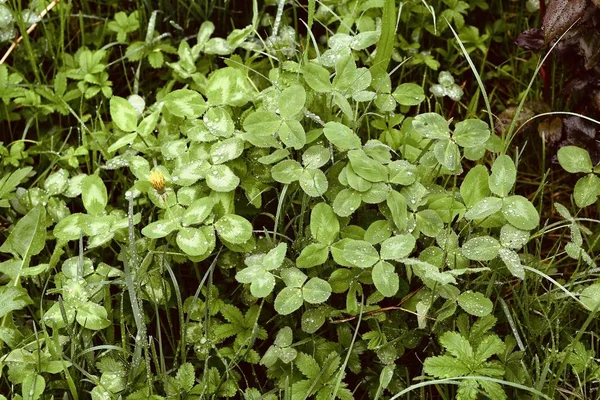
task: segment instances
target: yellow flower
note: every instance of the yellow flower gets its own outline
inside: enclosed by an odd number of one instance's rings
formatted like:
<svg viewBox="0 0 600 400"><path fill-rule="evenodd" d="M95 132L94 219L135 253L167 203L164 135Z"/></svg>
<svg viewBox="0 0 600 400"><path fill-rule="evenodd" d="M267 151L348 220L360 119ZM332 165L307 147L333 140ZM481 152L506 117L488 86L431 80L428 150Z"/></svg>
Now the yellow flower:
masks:
<svg viewBox="0 0 600 400"><path fill-rule="evenodd" d="M164 192L165 184L165 179L164 175L160 172L155 170L153 170L150 174L149 180L152 186L156 191L160 193Z"/></svg>

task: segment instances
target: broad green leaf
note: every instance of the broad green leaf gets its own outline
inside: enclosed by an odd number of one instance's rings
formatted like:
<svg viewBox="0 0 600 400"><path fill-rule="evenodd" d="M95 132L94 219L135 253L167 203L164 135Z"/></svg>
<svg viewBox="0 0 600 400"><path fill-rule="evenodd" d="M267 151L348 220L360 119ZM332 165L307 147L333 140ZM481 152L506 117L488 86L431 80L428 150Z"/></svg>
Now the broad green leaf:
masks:
<svg viewBox="0 0 600 400"><path fill-rule="evenodd" d="M360 148L361 144L360 138L348 127L340 123L331 121L327 123L323 129L323 133L330 142L341 151L343 151Z"/></svg>
<svg viewBox="0 0 600 400"><path fill-rule="evenodd" d="M379 261L379 255L376 249L368 242L361 240L351 240L343 247L343 255L346 260L348 260L351 264L360 268L368 268Z"/></svg>
<svg viewBox="0 0 600 400"><path fill-rule="evenodd" d="M594 174L590 174L578 180L574 188L573 195L575 202L578 207L582 208L586 207L595 203L598 195L600 195L600 178Z"/></svg>
<svg viewBox="0 0 600 400"><path fill-rule="evenodd" d="M214 165L207 171L206 176L206 182L209 188L217 192L230 192L234 190L239 186L240 180L227 165L219 164L221 165Z"/></svg>
<svg viewBox="0 0 600 400"><path fill-rule="evenodd" d="M486 167L482 165L478 165L470 169L460 187L460 193L467 208L471 208L482 199L489 196L490 192L488 180L488 172Z"/></svg>
<svg viewBox="0 0 600 400"><path fill-rule="evenodd" d="M329 150L324 147L320 145L315 145L310 147L303 151L302 156L302 164L307 168L320 168L326 164L330 159L330 154Z"/></svg>
<svg viewBox="0 0 600 400"><path fill-rule="evenodd" d="M519 229L526 230L530 230L534 229L538 226L540 219L537 211L531 202L524 197L518 195L514 195L503 199L502 213L508 222Z"/></svg>
<svg viewBox="0 0 600 400"><path fill-rule="evenodd" d="M513 161L508 155L500 155L494 162L491 168L492 172L489 178L489 187L492 192L498 196L505 197L510 193L516 181L516 169Z"/></svg>
<svg viewBox="0 0 600 400"><path fill-rule="evenodd" d="M480 220L488 217L494 214L502 209L503 200L497 197L485 197L473 205L465 214L465 218L472 220Z"/></svg>
<svg viewBox="0 0 600 400"><path fill-rule="evenodd" d="M161 238L166 236L175 230L179 229L179 225L176 221L170 220L159 220L149 224L142 229L142 233L143 235L152 239Z"/></svg>
<svg viewBox="0 0 600 400"><path fill-rule="evenodd" d="M245 131L260 136L264 135L265 136L274 135L278 131L280 126L282 123L281 119L271 112L265 111L257 111L248 115L243 122L243 127Z"/></svg>
<svg viewBox="0 0 600 400"><path fill-rule="evenodd" d="M192 228L181 228L176 237L176 241L179 247L182 251L188 255L193 256L199 256L205 253L208 249L208 241L203 233L200 229Z"/></svg>
<svg viewBox="0 0 600 400"><path fill-rule="evenodd" d="M378 261L372 269L372 278L376 288L380 293L386 297L391 297L395 295L399 288L399 277L393 265L385 261Z"/></svg>
<svg viewBox="0 0 600 400"><path fill-rule="evenodd" d="M282 117L287 119L292 118L296 115L301 112L304 107L306 100L306 93L304 89L301 85L295 84L282 91L280 95L278 104L279 106L279 112Z"/></svg>
<svg viewBox="0 0 600 400"><path fill-rule="evenodd" d="M338 180L345 186L349 186L353 189L359 192L365 192L371 189L373 185L373 183L363 178L355 173L351 165L352 164L347 164L342 170L339 176L338 175Z"/></svg>
<svg viewBox="0 0 600 400"><path fill-rule="evenodd" d="M313 238L318 241L330 245L338 238L340 227L339 222L331 206L324 202L323 202L316 205L311 212L310 223L310 228Z"/></svg>
<svg viewBox="0 0 600 400"><path fill-rule="evenodd" d="M401 105L406 106L414 106L419 104L425 99L425 95L422 87L414 83L405 83L397 86L392 95L397 102Z"/></svg>
<svg viewBox="0 0 600 400"><path fill-rule="evenodd" d="M107 152L109 153L113 153L120 149L121 148L130 145L132 145L134 141L137 137L139 135L135 132L133 132L125 135L121 137L113 143L107 148Z"/></svg>
<svg viewBox="0 0 600 400"><path fill-rule="evenodd" d="M324 325L326 318L329 314L325 307L316 307L308 310L303 313L301 321L301 328L303 332L311 334L316 332L320 328ZM293 354L294 358L295 358L296 354Z"/></svg>
<svg viewBox="0 0 600 400"><path fill-rule="evenodd" d="M271 250L264 256L263 261L263 265L266 270L273 270L279 268L282 264L285 258L287 250L287 243L281 243Z"/></svg>
<svg viewBox="0 0 600 400"><path fill-rule="evenodd" d="M163 99L165 106L171 114L180 117L186 117L189 119L199 118L208 108L205 101L201 95L195 91L187 89L180 89L168 93Z"/></svg>
<svg viewBox="0 0 600 400"><path fill-rule="evenodd" d="M418 230L426 236L431 237L435 237L444 227L444 223L438 213L430 209L425 209L427 210L418 211L415 215L416 226Z"/></svg>
<svg viewBox="0 0 600 400"><path fill-rule="evenodd" d="M334 200L333 205L333 210L338 216L343 217L347 217L353 214L358 208L362 202L360 193L352 189L344 189L339 192Z"/></svg>
<svg viewBox="0 0 600 400"><path fill-rule="evenodd" d="M596 283L587 287L581 292L580 296L580 300L588 310L593 311L598 311L600 302L600 283Z"/></svg>
<svg viewBox="0 0 600 400"><path fill-rule="evenodd" d="M399 260L399 261L411 267L415 275L416 275L423 279L425 284L438 290L437 286L438 282L444 285L452 283L456 283L454 276L446 272L440 272L438 267L427 262L411 258ZM426 281L431 279L431 282Z"/></svg>
<svg viewBox="0 0 600 400"><path fill-rule="evenodd" d="M89 329L94 330L100 330L108 327L111 323L107 318L107 312L104 307L94 303L88 301L78 307L77 308L76 321L82 326Z"/></svg>
<svg viewBox="0 0 600 400"><path fill-rule="evenodd" d="M564 146L559 149L557 153L558 160L561 166L569 173L591 173L593 168L592 160L587 150L574 146Z"/></svg>
<svg viewBox="0 0 600 400"><path fill-rule="evenodd" d="M237 158L243 153L244 149L244 141L236 137L232 137L215 143L211 146L210 153L212 164L221 164L233 160Z"/></svg>
<svg viewBox="0 0 600 400"><path fill-rule="evenodd" d="M22 383L22 398L28 400L38 400L44 392L46 387L46 382L42 375L34 373L30 373L25 376Z"/></svg>
<svg viewBox="0 0 600 400"><path fill-rule="evenodd" d="M54 228L53 233L58 240L62 242L66 242L72 240L78 240L82 234L83 230L83 220L86 215L79 213L68 215L65 219L58 222Z"/></svg>
<svg viewBox="0 0 600 400"><path fill-rule="evenodd" d="M307 84L314 90L317 92L329 92L333 89L329 78L330 74L328 70L321 66L317 64L313 63L306 63L302 68L302 72Z"/></svg>
<svg viewBox="0 0 600 400"><path fill-rule="evenodd" d="M291 345L293 341L293 333L292 329L288 326L285 327L281 329L280 329L276 336L274 343L278 346L281 347L287 347Z"/></svg>
<svg viewBox="0 0 600 400"><path fill-rule="evenodd" d="M29 305L33 304L33 302L29 296L26 290L20 287L10 286L0 286L0 318L4 318L7 314L13 311L20 310Z"/></svg>
<svg viewBox="0 0 600 400"><path fill-rule="evenodd" d="M296 265L300 268L309 268L323 264L327 261L329 254L329 250L327 244L321 243L314 243L310 244L303 249L296 261Z"/></svg>
<svg viewBox="0 0 600 400"><path fill-rule="evenodd" d="M406 199L403 195L396 191L390 191L387 197L387 201L386 203L392 214L393 221L396 226L400 231L404 231L407 229L408 219L408 215Z"/></svg>
<svg viewBox="0 0 600 400"><path fill-rule="evenodd" d="M525 279L525 274L523 266L521 264L518 254L513 250L504 247L499 250L500 257L512 275L521 279Z"/></svg>
<svg viewBox="0 0 600 400"><path fill-rule="evenodd" d="M21 268L27 268L29 259L42 251L45 245L46 239L46 211L42 204L39 204L33 208L24 216L19 219L6 240L0 248L0 252L7 253L12 253L18 255L23 261Z"/></svg>
<svg viewBox="0 0 600 400"><path fill-rule="evenodd" d="M183 154L187 152L187 141L183 139L179 140L174 140L164 141L161 146L161 152L165 159L169 160L173 160L179 158Z"/></svg>
<svg viewBox="0 0 600 400"><path fill-rule="evenodd" d="M300 179L303 172L303 168L297 161L291 160L283 160L271 168L271 174L274 180L281 183L288 184Z"/></svg>
<svg viewBox="0 0 600 400"><path fill-rule="evenodd" d="M290 151L286 149L277 149L271 153L258 159L259 163L269 165L274 164L286 158L290 155Z"/></svg>
<svg viewBox="0 0 600 400"><path fill-rule="evenodd" d="M368 191L361 193L360 194L362 201L368 204L378 204L386 200L387 196L390 191L390 187L387 183L379 182L377 183L373 183L371 187Z"/></svg>
<svg viewBox="0 0 600 400"><path fill-rule="evenodd" d="M413 250L415 246L416 242L415 238L410 234L402 234L393 236L386 240L381 244L381 259L386 260L395 260L407 257Z"/></svg>
<svg viewBox="0 0 600 400"><path fill-rule="evenodd" d="M377 220L370 224L367 230L364 235L364 240L374 245L378 244L389 238L392 234L392 224L387 220Z"/></svg>
<svg viewBox="0 0 600 400"><path fill-rule="evenodd" d="M328 183L326 175L319 169L306 168L301 174L299 180L300 185L304 192L308 195L312 197L318 197L322 195L327 191L328 187Z"/></svg>
<svg viewBox="0 0 600 400"><path fill-rule="evenodd" d="M423 364L423 371L427 374L439 378L447 378L459 376L467 376L472 372L469 365L458 359L447 355L440 356L428 357Z"/></svg>
<svg viewBox="0 0 600 400"><path fill-rule="evenodd" d="M332 292L331 287L328 282L318 277L314 277L307 281L302 288L302 292L304 300L309 303L314 304L319 304L324 302L328 299Z"/></svg>
<svg viewBox="0 0 600 400"><path fill-rule="evenodd" d="M136 130L137 126L137 114L133 106L125 99L114 95L110 100L110 114L113 121L120 130L127 132L132 132Z"/></svg>
<svg viewBox="0 0 600 400"><path fill-rule="evenodd" d="M332 82L335 89L339 92L345 92L350 89L357 78L356 75L357 68L356 63L352 55L346 55L338 59L335 65L336 73Z"/></svg>
<svg viewBox="0 0 600 400"><path fill-rule="evenodd" d="M302 149L306 143L306 134L302 125L299 121L295 120L284 120L279 129L279 138L287 147L291 147L298 150Z"/></svg>
<svg viewBox="0 0 600 400"><path fill-rule="evenodd" d="M247 78L240 69L231 67L226 67L218 69L212 73L208 80L205 93L209 104L213 106L220 105L227 105L240 107L244 105L248 102L248 97L249 89L246 80Z"/></svg>
<svg viewBox="0 0 600 400"><path fill-rule="evenodd" d="M260 272L252 279L250 287L250 293L255 297L259 298L263 298L269 295L273 290L275 286L276 281L274 276L270 273L260 268Z"/></svg>
<svg viewBox="0 0 600 400"><path fill-rule="evenodd" d="M182 220L182 225L187 226L201 223L209 216L212 211L214 204L213 198L208 197L203 197L192 202L183 215Z"/></svg>
<svg viewBox="0 0 600 400"><path fill-rule="evenodd" d="M479 236L481 237L476 237L469 240L464 244L461 250L463 255L470 260L479 261L488 261L494 259L498 254L501 247L499 242L496 239L489 236Z"/></svg>
<svg viewBox="0 0 600 400"><path fill-rule="evenodd" d="M412 120L412 125L416 132L429 139L450 139L450 131L448 122L440 115L436 113L425 113L417 116Z"/></svg>
<svg viewBox="0 0 600 400"><path fill-rule="evenodd" d="M64 169L60 169L48 176L44 182L44 188L48 194L52 196L63 193L67 189L69 182L69 172ZM1 182L0 183L0 190L2 189Z"/></svg>
<svg viewBox="0 0 600 400"><path fill-rule="evenodd" d="M295 287L284 287L278 294L275 299L274 303L274 307L277 312L281 315L287 315L297 310L302 306L303 302L303 298L302 289Z"/></svg>
<svg viewBox="0 0 600 400"><path fill-rule="evenodd" d="M388 180L388 169L379 162L371 158L362 150L352 150L348 152L348 157L354 172L361 177L371 182L380 182Z"/></svg>
<svg viewBox="0 0 600 400"><path fill-rule="evenodd" d="M483 317L490 314L492 312L493 306L492 302L482 294L478 292L467 291L462 293L457 300L460 307L469 314L479 317Z"/></svg>
<svg viewBox="0 0 600 400"><path fill-rule="evenodd" d="M228 242L236 244L241 244L246 242L252 237L252 224L244 218L235 214L226 214L217 221L214 225L217 232L220 237Z"/></svg>
<svg viewBox="0 0 600 400"><path fill-rule="evenodd" d="M440 344L451 354L455 357L464 361L465 362L472 360L473 356L473 350L471 345L468 340L464 337L458 332L447 331L440 338Z"/></svg>
<svg viewBox="0 0 600 400"><path fill-rule="evenodd" d="M108 201L107 190L105 185L101 178L97 175L90 175L84 179L82 186L82 198L83 204L88 213L95 216L101 215L103 213Z"/></svg>
<svg viewBox="0 0 600 400"><path fill-rule="evenodd" d="M280 275L281 279L283 280L286 286L290 287L294 287L301 288L304 283L309 277L296 267L291 267L289 268L285 268L281 270Z"/></svg>
<svg viewBox="0 0 600 400"><path fill-rule="evenodd" d="M32 171L33 167L24 167L26 168L21 168L11 173L4 172L4 176L0 177L0 199L3 199L9 193L13 192L17 187L27 176Z"/></svg>
<svg viewBox="0 0 600 400"><path fill-rule="evenodd" d="M197 160L177 167L172 171L171 182L179 186L191 186L199 180L204 178L206 170L211 166L206 161L202 160Z"/></svg>
<svg viewBox="0 0 600 400"><path fill-rule="evenodd" d="M530 237L529 232L515 228L513 225L507 224L501 228L500 235L500 241L503 247L512 249L517 250L521 249L528 241Z"/></svg>
<svg viewBox="0 0 600 400"><path fill-rule="evenodd" d="M477 119L467 119L456 124L453 136L454 141L460 146L468 148L471 147L482 146L490 136L490 131L487 123Z"/></svg>
<svg viewBox="0 0 600 400"><path fill-rule="evenodd" d="M461 155L458 147L455 143L450 140L440 140L435 143L433 148L433 152L438 162L445 168L452 171L456 170L459 165Z"/></svg>
<svg viewBox="0 0 600 400"><path fill-rule="evenodd" d="M416 166L412 164L405 160L397 160L388 164L387 166L389 170L389 183L399 184L405 186L411 185L417 178L417 170Z"/></svg>

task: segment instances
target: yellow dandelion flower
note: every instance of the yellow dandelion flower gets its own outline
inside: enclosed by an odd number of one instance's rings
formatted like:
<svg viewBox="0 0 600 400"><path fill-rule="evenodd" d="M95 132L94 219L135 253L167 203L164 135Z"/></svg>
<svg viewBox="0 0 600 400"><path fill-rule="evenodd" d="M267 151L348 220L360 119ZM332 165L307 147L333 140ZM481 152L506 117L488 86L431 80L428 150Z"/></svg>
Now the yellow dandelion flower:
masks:
<svg viewBox="0 0 600 400"><path fill-rule="evenodd" d="M165 179L164 175L160 172L155 170L153 170L150 174L149 180L152 186L157 192L162 193L164 192L165 186Z"/></svg>

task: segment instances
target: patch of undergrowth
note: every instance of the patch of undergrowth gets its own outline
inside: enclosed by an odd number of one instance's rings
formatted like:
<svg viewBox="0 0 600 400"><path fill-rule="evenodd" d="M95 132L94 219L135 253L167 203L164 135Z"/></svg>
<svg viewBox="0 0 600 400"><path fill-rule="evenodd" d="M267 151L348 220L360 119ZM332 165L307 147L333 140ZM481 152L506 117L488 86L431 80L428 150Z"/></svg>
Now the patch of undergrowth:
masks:
<svg viewBox="0 0 600 400"><path fill-rule="evenodd" d="M459 101L477 85L464 89L454 79L451 64L463 56L448 24L456 27L464 54L476 60L503 28L494 22L486 38L464 20L470 14L492 12L484 2L444 1L442 5L387 0L342 2L330 6L312 0L305 6L252 2L252 18L223 37L215 36L217 22L204 21L190 38L174 40L158 11L147 15L144 8L116 12L72 53L64 51L40 84L35 61L22 69L0 64L0 119L7 139L0 148L0 203L3 229L0 296L1 392L11 398L175 399L192 398L398 398L420 389L422 398L554 398L557 392L590 398L597 390L600 368L595 356L600 287L594 253L598 236L589 229L599 221L578 215L596 205L600 189L599 171L584 148L566 147L557 153L561 166L579 179L572 192L573 204L553 204L561 220L550 220L552 211L539 207L544 190L522 191L522 165L527 155L493 130L478 112L477 100ZM14 57L38 57L39 43L26 43ZM73 3L55 4L59 21L67 21ZM448 48L435 47L439 60L426 47L439 40ZM296 13L307 13L303 28ZM15 15L22 9L1 5ZM420 79L435 70L425 86Z"/></svg>

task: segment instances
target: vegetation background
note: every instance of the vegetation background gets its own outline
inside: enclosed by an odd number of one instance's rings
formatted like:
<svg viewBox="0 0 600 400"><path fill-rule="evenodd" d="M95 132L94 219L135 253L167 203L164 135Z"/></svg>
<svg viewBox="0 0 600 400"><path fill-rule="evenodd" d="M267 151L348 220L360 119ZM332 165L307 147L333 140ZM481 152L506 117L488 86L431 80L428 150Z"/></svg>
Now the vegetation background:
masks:
<svg viewBox="0 0 600 400"><path fill-rule="evenodd" d="M503 1L462 0L148 1L0 0L0 351L0 399L194 399L199 398L316 399L594 399L600 397L598 238L600 71L600 4L597 0Z"/></svg>

